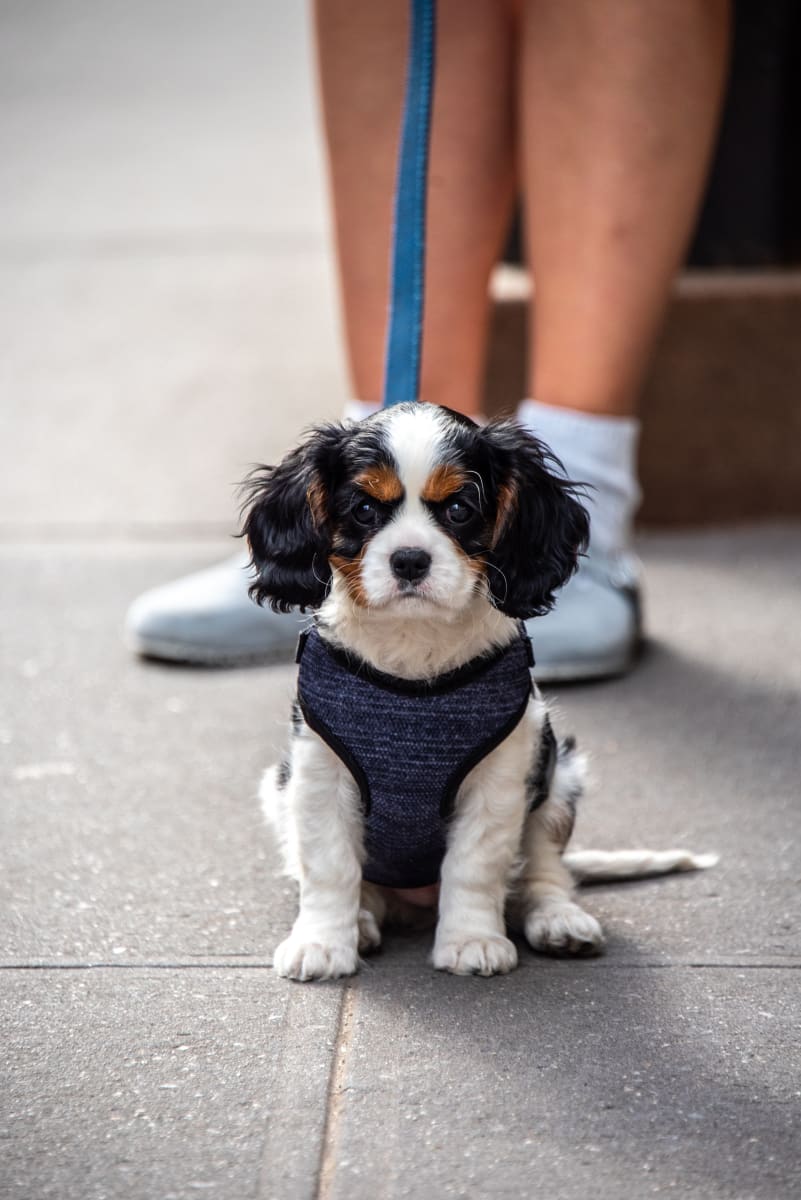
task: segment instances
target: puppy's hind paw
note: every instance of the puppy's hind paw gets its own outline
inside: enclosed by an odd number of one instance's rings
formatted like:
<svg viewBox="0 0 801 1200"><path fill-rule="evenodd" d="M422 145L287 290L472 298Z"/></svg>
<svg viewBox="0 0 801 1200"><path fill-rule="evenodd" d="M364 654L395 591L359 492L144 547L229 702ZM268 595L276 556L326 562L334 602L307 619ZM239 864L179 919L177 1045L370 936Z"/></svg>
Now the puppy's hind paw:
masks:
<svg viewBox="0 0 801 1200"><path fill-rule="evenodd" d="M374 914L368 908L361 908L358 917L358 950L360 954L368 954L378 949L381 944L381 934L378 922Z"/></svg>
<svg viewBox="0 0 801 1200"><path fill-rule="evenodd" d="M503 935L473 936L466 934L453 936L436 942L432 957L434 967L457 975L478 975L486 977L507 973L517 966L517 950L513 943Z"/></svg>
<svg viewBox="0 0 801 1200"><path fill-rule="evenodd" d="M306 941L291 934L275 950L273 958L273 968L279 976L303 982L321 979L333 979L354 974L358 968L358 952L355 944L339 942Z"/></svg>
<svg viewBox="0 0 801 1200"><path fill-rule="evenodd" d="M525 922L526 939L534 950L553 955L584 956L602 953L604 942L603 930L597 920L572 901L545 901L528 913Z"/></svg>

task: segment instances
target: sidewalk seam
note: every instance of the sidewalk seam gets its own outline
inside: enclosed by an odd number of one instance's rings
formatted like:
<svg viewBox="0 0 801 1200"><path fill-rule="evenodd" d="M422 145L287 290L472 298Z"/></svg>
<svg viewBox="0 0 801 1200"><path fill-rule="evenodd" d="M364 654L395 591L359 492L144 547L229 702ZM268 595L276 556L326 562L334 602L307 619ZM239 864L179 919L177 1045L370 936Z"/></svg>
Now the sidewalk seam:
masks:
<svg viewBox="0 0 801 1200"><path fill-rule="evenodd" d="M348 979L345 983L342 994L337 1031L326 1103L326 1108L315 1200L329 1200L332 1192L339 1154L339 1145L347 1091L346 1082L354 1033L354 1021L357 997L357 981Z"/></svg>
<svg viewBox="0 0 801 1200"><path fill-rule="evenodd" d="M119 971L154 970L272 970L272 964L266 961L252 962L234 960L229 962L182 962L142 961L125 963L101 961L91 962L0 962L0 971L80 971L103 970ZM801 961L795 955L785 962L736 961L650 961L628 962L566 960L551 964L551 969L562 967L574 973L579 967L593 971L618 970L801 970ZM537 969L528 964L520 964L519 970Z"/></svg>

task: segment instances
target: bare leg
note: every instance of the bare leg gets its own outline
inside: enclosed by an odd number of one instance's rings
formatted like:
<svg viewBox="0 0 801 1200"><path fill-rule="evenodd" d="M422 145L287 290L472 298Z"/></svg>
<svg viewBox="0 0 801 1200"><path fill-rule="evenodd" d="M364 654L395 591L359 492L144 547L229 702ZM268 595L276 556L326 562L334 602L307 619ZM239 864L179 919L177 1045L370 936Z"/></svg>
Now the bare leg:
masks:
<svg viewBox="0 0 801 1200"><path fill-rule="evenodd" d="M599 414L634 414L644 371L666 303L671 279L681 260L700 197L720 108L728 45L729 0L524 0L521 87L521 153L528 246L537 292L532 332L531 394L543 402Z"/></svg>
<svg viewBox="0 0 801 1200"><path fill-rule="evenodd" d="M437 11L437 61L430 156L425 308L421 398L473 414L479 410L487 319L487 284L507 227L516 188L514 153L514 7L499 0L440 0ZM316 0L321 89L327 137L346 334L354 392L358 399L376 402L381 398L394 180L407 51L407 0Z"/></svg>

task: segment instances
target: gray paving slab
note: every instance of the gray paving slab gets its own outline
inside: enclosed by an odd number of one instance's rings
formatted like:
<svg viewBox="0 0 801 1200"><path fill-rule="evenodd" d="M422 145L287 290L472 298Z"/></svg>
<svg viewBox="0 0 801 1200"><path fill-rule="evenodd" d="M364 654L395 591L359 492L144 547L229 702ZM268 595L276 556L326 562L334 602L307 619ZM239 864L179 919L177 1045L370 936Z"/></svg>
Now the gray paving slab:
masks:
<svg viewBox="0 0 801 1200"><path fill-rule="evenodd" d="M257 243L218 252L169 247L100 260L53 256L38 262L4 262L1 249L0 340L4 379L0 437L6 450L0 500L0 530L5 538L91 530L110 537L179 525L186 531L207 527L221 534L236 527L236 485L255 461L273 461L293 445L305 424L340 415L345 391L334 322L335 302L327 261L321 252L287 244L272 248Z"/></svg>
<svg viewBox="0 0 801 1200"><path fill-rule="evenodd" d="M167 960L231 954L268 961L272 945L292 917L293 889L274 879L275 857L258 815L255 790L260 771L280 751L294 675L292 667L238 672L207 672L143 665L130 659L119 639L124 606L141 588L213 558L216 547L75 545L2 549L8 699L2 729L6 863L2 886L10 917L3 934L4 959ZM687 630L673 623L672 565L658 539L647 543L654 647L631 678L599 687L563 689L556 697L559 729L574 730L591 757L594 786L581 812L577 835L582 844L602 847L681 844L721 853L721 865L710 872L629 886L593 889L586 902L605 924L615 961L778 961L798 957L799 814L798 630L792 619L778 638L794 603L801 546L797 531L778 530L708 540L694 567L699 590ZM739 587L737 612L750 628L745 659L739 637L718 637L719 605L732 586L725 563L759 540L771 608ZM769 572L767 549L782 550L779 570ZM698 541L685 539L689 558Z"/></svg>
<svg viewBox="0 0 801 1200"><path fill-rule="evenodd" d="M121 642L121 625L127 602L145 586L214 555L214 545L192 551L160 548L133 556L127 548L62 546L5 550L2 555L3 608L9 622L3 633L4 695L0 752L4 799L0 814L4 868L0 885L4 913L0 953L6 961L34 960L126 961L130 959L169 961L239 955L266 960L293 907L290 888L275 881L275 858L258 813L256 790L260 774L282 744L292 690L292 668L268 671L216 672L173 670L133 660Z"/></svg>
<svg viewBox="0 0 801 1200"><path fill-rule="evenodd" d="M625 679L591 688L561 688L553 695L561 710L560 726L574 729L591 756L593 787L581 811L576 837L581 844L608 848L620 845L663 846L677 843L721 854L720 866L704 875L592 892L587 900L612 935L645 952L711 960L722 954L798 956L801 867L801 810L798 781L801 776L801 540L798 527L777 525L720 533L642 538L650 645L638 670Z"/></svg>
<svg viewBox="0 0 801 1200"><path fill-rule="evenodd" d="M536 1197L581 1200L592 1194L608 1200L667 1194L694 1200L789 1200L801 1187L798 1015L798 970L627 969L605 962L563 964L526 962L513 976L492 980L427 977L417 973L415 947L397 945L391 968L365 970L351 993L349 1038L337 1077L342 1110L328 1134L335 1144L330 1194L333 1198Z"/></svg>
<svg viewBox="0 0 801 1200"><path fill-rule="evenodd" d="M5 1200L156 1200L184 1200L206 1194L227 1199L314 1197L326 1119L326 1096L340 1003L336 988L285 988L266 970L198 969L0 971L3 1047L0 1071L0 1196Z"/></svg>

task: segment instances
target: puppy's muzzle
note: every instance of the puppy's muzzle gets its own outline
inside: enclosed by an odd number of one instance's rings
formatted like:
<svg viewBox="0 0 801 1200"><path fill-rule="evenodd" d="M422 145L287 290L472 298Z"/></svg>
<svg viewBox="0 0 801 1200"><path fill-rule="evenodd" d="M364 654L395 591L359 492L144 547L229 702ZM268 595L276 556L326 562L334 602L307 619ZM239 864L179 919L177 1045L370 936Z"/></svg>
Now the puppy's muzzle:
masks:
<svg viewBox="0 0 801 1200"><path fill-rule="evenodd" d="M399 581L416 584L424 580L429 573L432 561L431 556L428 552L420 548L406 547L394 551L390 557L389 561L392 572Z"/></svg>

